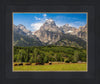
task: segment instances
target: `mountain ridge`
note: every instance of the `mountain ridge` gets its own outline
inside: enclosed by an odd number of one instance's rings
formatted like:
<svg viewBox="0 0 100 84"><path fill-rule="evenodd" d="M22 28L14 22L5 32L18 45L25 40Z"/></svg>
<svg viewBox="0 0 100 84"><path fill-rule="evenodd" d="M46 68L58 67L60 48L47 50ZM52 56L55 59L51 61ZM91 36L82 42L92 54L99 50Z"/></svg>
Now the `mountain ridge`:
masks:
<svg viewBox="0 0 100 84"><path fill-rule="evenodd" d="M47 20L46 20L42 26L41 25L40 29L34 32L34 36L32 33L32 31L29 31L24 25L20 24L16 26L17 25L13 25L14 31L14 33L18 33L17 34L22 36L23 38L26 37L32 39L34 39L38 42L36 43L40 42L39 46L48 45L58 45L58 46L62 45L65 46L69 46L67 45L71 46L69 45L72 44L67 42L71 42L71 40L72 39L75 39L73 40L72 41L73 45L74 44L78 46L79 47L83 47L84 49L84 47L82 44L81 46L79 42L76 41L78 40L84 44L85 46L87 39L87 24L84 26L79 27L78 29L74 27L69 26L69 24L66 24L60 27L58 27L53 19L49 19ZM68 37L70 37L72 38L69 40L69 38L64 35L70 36ZM66 42L61 41L63 40L66 40ZM16 37L17 36L13 37L16 38ZM64 38L64 39L61 38L65 37ZM59 45L59 41L60 43L60 45ZM78 38L76 39L74 38ZM33 45L34 47L34 44Z"/></svg>

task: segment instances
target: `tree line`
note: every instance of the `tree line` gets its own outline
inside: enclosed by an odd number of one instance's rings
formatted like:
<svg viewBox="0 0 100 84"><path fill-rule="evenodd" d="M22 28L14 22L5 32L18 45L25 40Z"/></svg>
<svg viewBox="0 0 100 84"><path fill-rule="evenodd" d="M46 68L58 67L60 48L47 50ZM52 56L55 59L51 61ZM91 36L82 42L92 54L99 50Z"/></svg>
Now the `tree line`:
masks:
<svg viewBox="0 0 100 84"><path fill-rule="evenodd" d="M86 56L87 52L86 54L86 49L71 47L61 46L42 46L34 47L36 46L30 47L22 47L14 46L14 56L13 58L14 62L24 62L37 63L41 63L56 62L63 62L70 63L68 62L77 63L79 61L86 62Z"/></svg>

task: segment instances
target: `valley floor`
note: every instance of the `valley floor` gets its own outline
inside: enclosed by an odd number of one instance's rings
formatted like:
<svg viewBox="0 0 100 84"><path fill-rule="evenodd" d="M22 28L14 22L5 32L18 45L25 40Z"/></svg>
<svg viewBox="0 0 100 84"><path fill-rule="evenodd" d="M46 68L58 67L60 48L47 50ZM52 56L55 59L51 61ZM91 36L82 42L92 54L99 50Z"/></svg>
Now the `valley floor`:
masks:
<svg viewBox="0 0 100 84"><path fill-rule="evenodd" d="M17 66L13 66L13 71L19 71L17 72L24 71L87 71L87 63L55 63L51 65L46 64L44 65L35 65L35 63L31 64L33 65L27 65Z"/></svg>

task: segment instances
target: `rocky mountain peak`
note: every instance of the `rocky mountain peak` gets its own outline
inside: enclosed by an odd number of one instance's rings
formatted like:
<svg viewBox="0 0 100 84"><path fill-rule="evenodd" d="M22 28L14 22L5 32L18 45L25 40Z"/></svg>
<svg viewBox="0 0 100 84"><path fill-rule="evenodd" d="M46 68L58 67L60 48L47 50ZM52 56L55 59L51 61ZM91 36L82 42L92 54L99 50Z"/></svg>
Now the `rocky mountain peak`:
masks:
<svg viewBox="0 0 100 84"><path fill-rule="evenodd" d="M25 26L22 24L18 24L20 25L16 25L19 26Z"/></svg>
<svg viewBox="0 0 100 84"><path fill-rule="evenodd" d="M62 33L59 29L57 25L56 27L55 21L53 19L50 19L46 20L44 24L39 28L41 29L35 32L34 31L34 35L36 35L39 39L41 42L47 43L51 44L57 42L59 39L60 41L60 38L62 34Z"/></svg>
<svg viewBox="0 0 100 84"><path fill-rule="evenodd" d="M55 26L56 26L55 21L52 19L47 19L43 25L48 26L48 25Z"/></svg>
<svg viewBox="0 0 100 84"><path fill-rule="evenodd" d="M18 27L17 28L24 30L26 30L26 27L24 25L20 24L16 26Z"/></svg>
<svg viewBox="0 0 100 84"><path fill-rule="evenodd" d="M70 27L69 24L66 24L63 26Z"/></svg>
<svg viewBox="0 0 100 84"><path fill-rule="evenodd" d="M86 32L87 32L87 23L85 26L81 26L79 27L79 31Z"/></svg>
<svg viewBox="0 0 100 84"><path fill-rule="evenodd" d="M57 25L56 27L55 21L53 19L49 19L47 20L46 20L42 26L41 26L39 31L42 31L40 32L45 31L58 32L61 32L58 27ZM36 32L37 32L37 31L36 30Z"/></svg>
<svg viewBox="0 0 100 84"><path fill-rule="evenodd" d="M62 26L61 25L60 29L64 34L71 33L69 34L76 35L78 31L78 29L74 27L73 27L68 24L66 24Z"/></svg>
<svg viewBox="0 0 100 84"><path fill-rule="evenodd" d="M46 22L53 22L53 19L47 19Z"/></svg>
<svg viewBox="0 0 100 84"><path fill-rule="evenodd" d="M32 36L32 32L28 30L25 26L21 24L17 25L17 26L13 24L14 31L20 34L25 36L26 35L30 36L31 38Z"/></svg>

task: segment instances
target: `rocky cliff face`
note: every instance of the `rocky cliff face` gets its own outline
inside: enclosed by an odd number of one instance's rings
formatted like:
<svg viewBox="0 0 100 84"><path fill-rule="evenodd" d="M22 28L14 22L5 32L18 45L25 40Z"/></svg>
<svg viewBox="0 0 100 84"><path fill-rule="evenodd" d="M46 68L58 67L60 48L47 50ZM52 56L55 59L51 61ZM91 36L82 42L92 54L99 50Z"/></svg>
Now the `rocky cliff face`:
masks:
<svg viewBox="0 0 100 84"><path fill-rule="evenodd" d="M86 41L87 41L87 24L84 26L80 26L78 30L77 36L80 38L81 38Z"/></svg>
<svg viewBox="0 0 100 84"><path fill-rule="evenodd" d="M33 34L35 35L41 40L39 41L50 44L57 42L59 39L60 41L60 38L62 34L63 33L59 30L58 26L56 26L55 22L51 19L47 20L40 28L41 29L37 31Z"/></svg>
<svg viewBox="0 0 100 84"><path fill-rule="evenodd" d="M69 24L66 24L62 26L61 25L60 30L65 34L69 34L67 33L74 35L76 35L78 31L78 29L74 27L69 26Z"/></svg>
<svg viewBox="0 0 100 84"><path fill-rule="evenodd" d="M17 25L18 26L14 25L13 26L14 36L14 40L13 45L16 46L42 46L43 45L39 39L34 35L32 35L32 32L28 30L27 30L25 26L21 24Z"/></svg>
<svg viewBox="0 0 100 84"><path fill-rule="evenodd" d="M50 44L55 43L60 40L60 39L63 35L64 34L68 34L75 35L80 38L81 38L86 41L87 39L87 25L79 27L79 29L78 29L74 27L69 26L69 24L66 24L60 27L58 27L52 19L48 19L40 28L39 30L34 33L34 35L35 35L39 38L41 42L48 43Z"/></svg>
<svg viewBox="0 0 100 84"><path fill-rule="evenodd" d="M13 24L14 32L15 32L25 36L29 36L32 37L32 32L28 30L27 30L25 26L21 24L17 25L18 26L14 25Z"/></svg>
<svg viewBox="0 0 100 84"><path fill-rule="evenodd" d="M86 25L82 26L79 27L79 31L86 32L87 32L87 23Z"/></svg>

